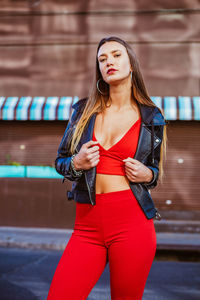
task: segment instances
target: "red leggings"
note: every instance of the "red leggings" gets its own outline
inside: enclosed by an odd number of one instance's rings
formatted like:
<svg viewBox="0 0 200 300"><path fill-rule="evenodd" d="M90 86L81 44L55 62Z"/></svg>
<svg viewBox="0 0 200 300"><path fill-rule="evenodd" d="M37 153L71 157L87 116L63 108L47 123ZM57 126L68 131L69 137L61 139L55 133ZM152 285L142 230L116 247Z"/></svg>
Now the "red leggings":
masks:
<svg viewBox="0 0 200 300"><path fill-rule="evenodd" d="M85 300L99 279L104 270L105 266L109 261L110 276L111 300L141 300L147 279L156 251L156 234L154 226L153 219L147 219L139 204L132 193L131 188L126 190L96 194L96 205L84 204L76 202L76 214L74 230L62 255L55 272L49 291L47 300Z"/></svg>

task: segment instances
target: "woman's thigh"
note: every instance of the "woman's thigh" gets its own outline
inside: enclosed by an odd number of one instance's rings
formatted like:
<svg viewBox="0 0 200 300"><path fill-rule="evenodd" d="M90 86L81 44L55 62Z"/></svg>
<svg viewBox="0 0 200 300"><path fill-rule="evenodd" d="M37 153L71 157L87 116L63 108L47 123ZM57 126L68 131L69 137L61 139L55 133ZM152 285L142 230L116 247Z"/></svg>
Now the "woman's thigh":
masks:
<svg viewBox="0 0 200 300"><path fill-rule="evenodd" d="M111 300L141 300L145 285L156 251L156 234L153 219L147 219L138 202L135 198L131 190L127 190L99 195L98 200L101 204L102 212L103 228L105 243L108 249L108 257L110 270Z"/></svg>
<svg viewBox="0 0 200 300"><path fill-rule="evenodd" d="M108 254L109 259L110 273L111 299L114 300L141 300L144 290L146 281L155 256L156 248L156 236L154 228L153 220L149 220L149 228L138 228L137 232L132 232L125 234L121 241L114 243L109 247Z"/></svg>
<svg viewBox="0 0 200 300"><path fill-rule="evenodd" d="M94 215L91 210L92 205L78 204L78 208L76 210L76 219L73 233L62 255L55 272L52 280L47 300L62 300L66 299L75 300L85 300L103 272L107 263L107 248L101 243L99 232L94 223Z"/></svg>
<svg viewBox="0 0 200 300"><path fill-rule="evenodd" d="M138 222L138 227L133 220L134 227L131 227L129 222L130 228L124 229L119 238L115 242L111 244L108 250L108 255L110 270L110 272L111 300L141 300L149 272L151 268L156 251L156 234L153 219L147 220L142 211L140 218L136 218Z"/></svg>

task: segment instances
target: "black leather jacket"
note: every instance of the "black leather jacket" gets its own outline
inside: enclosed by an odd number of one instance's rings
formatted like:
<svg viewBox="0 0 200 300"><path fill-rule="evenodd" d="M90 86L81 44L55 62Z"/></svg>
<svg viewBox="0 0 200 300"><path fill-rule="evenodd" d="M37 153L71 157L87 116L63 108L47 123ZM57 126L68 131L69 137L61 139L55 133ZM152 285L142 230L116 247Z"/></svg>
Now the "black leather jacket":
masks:
<svg viewBox="0 0 200 300"><path fill-rule="evenodd" d="M163 128L166 123L163 116L157 107L149 106L138 103L142 119L138 143L137 149L134 158L140 161L152 170L154 175L152 181L149 183L136 183L129 181L129 185L133 193L147 218L148 219L154 218L160 220L161 216L155 206L149 191L156 186L159 174L160 148L163 136ZM67 191L68 200L74 199L76 202L96 204L95 199L96 166L86 170L85 169L81 177L75 176L71 168L70 163L72 154L69 151L70 139L73 133L77 122L82 112L88 97L79 100L72 107L74 110L68 124L58 150L55 162L55 166L58 173L64 176L63 183L65 179L72 181L72 191ZM86 126L79 142L76 148L76 152L77 154L83 144L91 140L93 132L95 120L97 114L95 112L91 117Z"/></svg>

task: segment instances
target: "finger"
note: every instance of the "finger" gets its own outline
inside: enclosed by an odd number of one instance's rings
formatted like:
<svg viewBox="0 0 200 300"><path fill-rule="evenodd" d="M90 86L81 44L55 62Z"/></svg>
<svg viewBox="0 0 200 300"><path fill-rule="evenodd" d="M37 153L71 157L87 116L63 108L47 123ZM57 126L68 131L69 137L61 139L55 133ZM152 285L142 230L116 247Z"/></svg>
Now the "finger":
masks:
<svg viewBox="0 0 200 300"><path fill-rule="evenodd" d="M125 171L128 172L134 176L137 176L138 174L138 170L131 166L132 167L128 166L125 166Z"/></svg>
<svg viewBox="0 0 200 300"><path fill-rule="evenodd" d="M98 151L99 150L99 146L97 145L95 146L93 146L87 149L88 153L94 153Z"/></svg>
<svg viewBox="0 0 200 300"><path fill-rule="evenodd" d="M135 180L136 182L136 176L135 176L129 171L126 172L126 173L129 179L130 180L134 182Z"/></svg>
<svg viewBox="0 0 200 300"><path fill-rule="evenodd" d="M128 161L125 165L125 168L127 168L133 171L138 172L140 170L140 166L135 164L133 164L129 162Z"/></svg>
<svg viewBox="0 0 200 300"><path fill-rule="evenodd" d="M129 157L125 159L122 161L127 162L129 161L133 164L137 164L140 162L137 160Z"/></svg>
<svg viewBox="0 0 200 300"><path fill-rule="evenodd" d="M98 144L98 141L95 141L91 140L86 143L85 144L86 147L88 148L94 145Z"/></svg>
<svg viewBox="0 0 200 300"><path fill-rule="evenodd" d="M129 157L128 157L124 159L123 158L123 162L129 162L134 163L133 158Z"/></svg>
<svg viewBox="0 0 200 300"><path fill-rule="evenodd" d="M97 152L93 153L87 153L87 157L88 161L91 161L95 159L99 159L100 157L99 153Z"/></svg>
<svg viewBox="0 0 200 300"><path fill-rule="evenodd" d="M134 182L134 179L128 174L126 174L126 175L129 181L130 180L132 182Z"/></svg>
<svg viewBox="0 0 200 300"><path fill-rule="evenodd" d="M134 159L130 157L127 157L127 158L122 161L132 161Z"/></svg>
<svg viewBox="0 0 200 300"><path fill-rule="evenodd" d="M96 157L94 158L90 161L92 167L96 166L99 161L99 158Z"/></svg>
<svg viewBox="0 0 200 300"><path fill-rule="evenodd" d="M136 166L131 162L126 162L125 164L125 168L132 169L130 170L135 170Z"/></svg>
<svg viewBox="0 0 200 300"><path fill-rule="evenodd" d="M134 172L130 170L126 170L126 173L130 175L129 176L136 178L138 174L136 173L138 172Z"/></svg>

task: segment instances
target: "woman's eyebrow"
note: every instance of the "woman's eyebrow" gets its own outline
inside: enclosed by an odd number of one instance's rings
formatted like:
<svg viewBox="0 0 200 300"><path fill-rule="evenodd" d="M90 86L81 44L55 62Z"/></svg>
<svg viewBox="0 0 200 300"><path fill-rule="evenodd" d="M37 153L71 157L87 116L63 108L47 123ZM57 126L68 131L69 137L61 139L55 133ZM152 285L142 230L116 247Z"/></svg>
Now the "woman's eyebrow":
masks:
<svg viewBox="0 0 200 300"><path fill-rule="evenodd" d="M120 50L112 50L111 53L117 52L118 51L122 51ZM101 54L98 58L102 56L106 56L106 53L102 53L104 54Z"/></svg>

